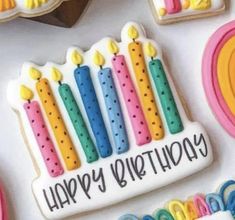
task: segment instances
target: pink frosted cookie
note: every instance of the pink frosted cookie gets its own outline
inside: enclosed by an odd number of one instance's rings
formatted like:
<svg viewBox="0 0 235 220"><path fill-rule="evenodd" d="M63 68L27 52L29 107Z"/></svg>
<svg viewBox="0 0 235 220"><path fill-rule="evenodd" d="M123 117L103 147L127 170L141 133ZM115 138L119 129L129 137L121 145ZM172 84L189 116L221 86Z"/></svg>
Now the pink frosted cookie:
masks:
<svg viewBox="0 0 235 220"><path fill-rule="evenodd" d="M9 218L7 208L7 203L3 187L2 186L1 184L0 186L0 219L3 220L8 220Z"/></svg>
<svg viewBox="0 0 235 220"><path fill-rule="evenodd" d="M163 24L171 23L180 21L185 20L193 19L197 18L206 17L218 14L224 11L225 9L225 1L223 0L150 0L151 5L150 5L156 19L158 23Z"/></svg>
<svg viewBox="0 0 235 220"><path fill-rule="evenodd" d="M234 56L235 42L235 22L233 21L218 29L211 37L208 42L204 53L202 67L203 79L203 83L207 98L210 105L217 118L221 124L227 131L231 135L235 137L235 108L234 104L235 96L234 68L235 62Z"/></svg>
<svg viewBox="0 0 235 220"><path fill-rule="evenodd" d="M212 150L207 134L201 125L188 119L170 76L164 63L160 48L154 41L147 38L142 27L135 23L129 22L124 27L121 33L121 43L109 38L105 38L96 43L87 51L83 51L77 47L73 47L68 50L65 64L60 64L49 62L42 66L28 62L23 65L20 77L9 84L8 91L8 99L11 105L19 113L31 153L37 165L38 176L32 183L33 192L43 214L49 219L62 218L79 213L87 212L114 204L174 182L201 170L208 166L212 161Z"/></svg>

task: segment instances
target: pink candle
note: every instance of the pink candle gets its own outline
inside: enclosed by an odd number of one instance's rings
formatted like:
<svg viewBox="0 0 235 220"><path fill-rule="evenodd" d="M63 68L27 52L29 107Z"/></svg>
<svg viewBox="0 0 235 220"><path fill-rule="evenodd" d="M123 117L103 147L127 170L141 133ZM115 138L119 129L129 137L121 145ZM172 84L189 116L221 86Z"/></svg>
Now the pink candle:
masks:
<svg viewBox="0 0 235 220"><path fill-rule="evenodd" d="M182 9L180 0L163 0L165 1L165 5L168 13L171 14L177 13L181 11L181 9Z"/></svg>
<svg viewBox="0 0 235 220"><path fill-rule="evenodd" d="M21 86L20 92L22 99L29 101L28 102L24 103L23 107L27 115L29 122L34 134L35 138L37 142L42 156L50 176L55 177L61 175L64 171L59 159L57 153L50 137L50 135L45 122L39 105L37 101L31 101L32 97L33 99L33 94L31 90L25 86Z"/></svg>
<svg viewBox="0 0 235 220"><path fill-rule="evenodd" d="M135 136L137 145L142 145L150 142L151 141L151 137L141 106L140 102L138 97L133 83L126 63L125 61L125 57L122 55L115 55L112 59L112 61L113 67L117 76L121 89L125 102L131 122L132 126Z"/></svg>

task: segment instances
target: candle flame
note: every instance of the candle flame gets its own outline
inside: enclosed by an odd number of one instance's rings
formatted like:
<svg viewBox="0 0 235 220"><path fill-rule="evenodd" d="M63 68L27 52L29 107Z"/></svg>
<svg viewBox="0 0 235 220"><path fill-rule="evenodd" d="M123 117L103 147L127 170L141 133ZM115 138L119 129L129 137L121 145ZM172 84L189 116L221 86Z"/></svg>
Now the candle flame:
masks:
<svg viewBox="0 0 235 220"><path fill-rule="evenodd" d="M105 62L105 60L102 54L98 51L96 51L94 55L93 60L94 63L99 66L103 66Z"/></svg>
<svg viewBox="0 0 235 220"><path fill-rule="evenodd" d="M71 57L73 64L77 65L81 65L83 62L83 58L80 53L76 50L74 50Z"/></svg>
<svg viewBox="0 0 235 220"><path fill-rule="evenodd" d="M52 66L51 72L51 76L54 81L58 82L62 80L62 74L61 73L57 68L53 67Z"/></svg>
<svg viewBox="0 0 235 220"><path fill-rule="evenodd" d="M136 28L132 25L132 27L131 25L129 29L128 30L128 35L131 39L135 39L138 38L139 34Z"/></svg>
<svg viewBox="0 0 235 220"><path fill-rule="evenodd" d="M42 74L40 71L33 67L32 66L29 70L29 74L32 79L37 80L41 78Z"/></svg>
<svg viewBox="0 0 235 220"><path fill-rule="evenodd" d="M145 44L145 51L148 56L152 58L156 57L157 55L157 51L155 47L149 42Z"/></svg>
<svg viewBox="0 0 235 220"><path fill-rule="evenodd" d="M32 99L34 95L32 91L32 90L27 87L23 85L21 85L20 88L20 95L22 99L27 100L31 100Z"/></svg>
<svg viewBox="0 0 235 220"><path fill-rule="evenodd" d="M119 51L118 45L116 44L117 43L112 40L111 39L108 43L108 48L109 52L113 54L117 54Z"/></svg>

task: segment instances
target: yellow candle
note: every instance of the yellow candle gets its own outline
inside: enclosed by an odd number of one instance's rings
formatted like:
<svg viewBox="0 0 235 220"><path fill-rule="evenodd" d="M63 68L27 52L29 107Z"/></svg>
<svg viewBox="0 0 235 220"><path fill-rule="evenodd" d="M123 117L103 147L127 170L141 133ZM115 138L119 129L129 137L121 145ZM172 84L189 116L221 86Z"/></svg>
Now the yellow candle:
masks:
<svg viewBox="0 0 235 220"><path fill-rule="evenodd" d="M53 95L52 91L50 87L49 82L46 78L41 78L41 72L34 68L30 68L30 75L32 79L37 80L38 80L36 84L36 89L39 96L49 122L54 134L62 156L64 160L64 162L68 170L73 170L79 167L80 167L80 161L77 155L77 154L70 137L63 120L55 99Z"/></svg>
<svg viewBox="0 0 235 220"><path fill-rule="evenodd" d="M138 41L136 41L136 38L138 38L138 33L134 26L131 26L128 31L128 33L129 37L134 40L128 46L130 56L138 87L142 106L148 125L152 138L156 140L162 139L164 136L164 131L162 122L155 100L148 74L148 71L146 67L143 50L142 47L142 43Z"/></svg>

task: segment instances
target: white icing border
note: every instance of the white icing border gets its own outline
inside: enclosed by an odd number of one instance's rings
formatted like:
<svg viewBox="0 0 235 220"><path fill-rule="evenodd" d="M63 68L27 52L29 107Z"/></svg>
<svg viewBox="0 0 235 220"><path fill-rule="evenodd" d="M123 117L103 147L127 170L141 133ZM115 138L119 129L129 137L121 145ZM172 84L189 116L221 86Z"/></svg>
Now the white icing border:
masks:
<svg viewBox="0 0 235 220"><path fill-rule="evenodd" d="M212 2L212 4L210 8L205 10L195 10L191 8L185 9L182 8L181 12L173 14L168 14L164 16L161 16L159 13L159 9L163 7L163 8L165 7L164 0L149 0L154 4L152 4L155 8L154 7L154 11L159 21L176 20L180 18L183 20L183 19L187 19L188 17L201 15L202 17L211 13L215 13L217 12L225 9L225 4L224 0L211 0ZM180 0L182 5L184 2L184 0Z"/></svg>
<svg viewBox="0 0 235 220"><path fill-rule="evenodd" d="M219 211L221 212L214 213L214 214L210 216L206 216L201 218L198 218L198 220L234 220L234 219L230 211Z"/></svg>
<svg viewBox="0 0 235 220"><path fill-rule="evenodd" d="M127 128L130 145L130 149L127 153L120 155L113 154L110 158L101 159L91 164L87 164L80 144L58 92L58 85L50 80L50 84L73 142L76 143L76 149L80 156L83 165L77 170L69 172L66 171L64 175L56 178L51 178L48 173L43 161L37 144L32 131L25 112L23 108L23 102L19 97L19 88L21 84L24 84L33 90L34 94L34 100L40 100L35 89L35 81L30 79L28 75L28 68L34 66L42 72L44 77L50 78L50 69L53 65L63 73L63 82L69 83L84 117L86 122L88 122L81 100L73 74L76 67L71 61L70 56L74 49L78 50L83 54L84 60L84 64L90 67L92 79L94 84L98 99L111 142L113 147L113 141L111 137L111 128L108 122L108 116L106 111L102 94L97 75L99 68L93 64L92 58L95 50L99 50L106 60L104 67L111 67L111 58L114 56L107 51L107 43L111 38L105 38L93 45L89 51L83 52L78 48L73 47L68 50L67 55L66 63L61 65L49 62L43 66L39 66L32 63L25 63L22 68L20 76L17 80L10 82L8 89L8 99L12 107L19 112L30 149L40 171L40 175L33 183L32 188L41 210L46 217L50 219L61 218L80 213L104 207L132 197L161 187L199 171L206 167L212 162L213 158L212 151L208 137L206 133L199 123L189 121L186 115L175 88L166 67L163 63L184 127L184 131L178 134L172 135L168 132L164 117L162 117L165 129L165 136L163 140L155 141L141 147L135 146L135 140L127 112L115 74L113 76L118 92ZM150 163L145 163L146 175L142 180L131 181L130 176L125 177L128 181L128 185L124 188L120 188L112 174L110 168L110 163L114 163L115 160L135 157L145 151L157 148L162 156L161 149L166 145L170 145L175 141L183 142L181 141L187 137L193 142L194 134L198 137L202 134L204 136L208 152L207 156L203 157L200 153L200 148L205 147L203 144L194 149L198 152L198 159L189 162L184 152L181 162L177 166L173 166L170 171L164 172L161 169L158 161L155 161L158 174L153 176L152 168ZM107 193L101 193L96 182L92 187L90 193L93 199L89 200L81 190L77 198L80 201L63 209L50 212L45 201L42 193L42 189L60 182L61 184L65 178L67 181L73 177L87 173L91 173L92 169L96 169L102 167L104 168L104 175L106 179ZM136 27L139 33L139 40L144 43L150 41L158 49L158 58L162 60L162 54L160 48L154 41L147 39L144 31L142 27L135 23L129 22L124 26L121 36L121 41L118 45L120 50L119 54L128 54L128 45L131 41L127 34L128 28L132 25ZM133 72L129 56L125 56L131 75L133 76ZM156 100L159 106L161 105L154 89ZM50 132L54 143L56 143L51 130ZM163 116L163 111L159 108L161 116ZM135 77L131 77L136 85ZM49 126L47 119L45 123ZM174 152L177 155L179 151Z"/></svg>
<svg viewBox="0 0 235 220"><path fill-rule="evenodd" d="M24 0L15 0L16 2L16 7L12 9L2 12L0 12L0 22L8 21L17 17L34 17L49 13L61 5L64 1L69 1L67 0L48 0L48 2L43 4L39 7L33 9L29 9L25 7L24 2Z"/></svg>

